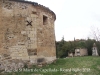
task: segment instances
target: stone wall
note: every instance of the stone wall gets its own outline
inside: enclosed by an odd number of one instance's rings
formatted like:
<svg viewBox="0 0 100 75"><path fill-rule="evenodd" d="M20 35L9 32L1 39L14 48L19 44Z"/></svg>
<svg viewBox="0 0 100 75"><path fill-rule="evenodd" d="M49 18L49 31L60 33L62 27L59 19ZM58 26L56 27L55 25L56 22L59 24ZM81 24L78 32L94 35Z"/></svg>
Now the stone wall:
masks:
<svg viewBox="0 0 100 75"><path fill-rule="evenodd" d="M75 49L75 56L87 56L88 54L88 52L86 48L78 48L80 49Z"/></svg>
<svg viewBox="0 0 100 75"><path fill-rule="evenodd" d="M54 22L56 18L54 12L49 9L39 4L32 2L23 1L15 0L0 0L0 54L2 59L2 57L6 58L5 57L4 55L8 55L9 57L8 59L14 59L29 60L33 63L37 63L37 60L44 57L47 62L52 61L56 59L55 39L54 24Z"/></svg>

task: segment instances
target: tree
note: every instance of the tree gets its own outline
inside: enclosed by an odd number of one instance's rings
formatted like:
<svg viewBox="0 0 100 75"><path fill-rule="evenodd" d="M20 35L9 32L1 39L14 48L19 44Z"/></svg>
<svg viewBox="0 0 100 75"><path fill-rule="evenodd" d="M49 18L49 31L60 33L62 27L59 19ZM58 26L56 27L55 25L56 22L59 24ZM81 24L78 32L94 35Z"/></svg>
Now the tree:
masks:
<svg viewBox="0 0 100 75"><path fill-rule="evenodd" d="M99 55L100 53L100 41L96 41L95 39L90 39L88 38L87 40L81 39L77 41L78 40L70 41L66 41L65 42L64 37L60 40L62 41L56 41L56 50L57 54L56 54L58 58L68 57L66 56L68 56L68 52L75 52L75 49L78 48L87 48L88 52L88 56L89 54L91 57L92 53L92 48L94 43L96 43L98 49Z"/></svg>
<svg viewBox="0 0 100 75"><path fill-rule="evenodd" d="M88 38L86 41L86 47L88 51L88 55L90 55L91 57L92 53L92 49L93 45L96 41L97 40L93 40Z"/></svg>
<svg viewBox="0 0 100 75"><path fill-rule="evenodd" d="M62 41L56 41L56 51L57 55L56 53L57 57L62 58L68 56L68 52L73 52L75 48L74 42L72 41L65 41L64 38L64 37L60 40Z"/></svg>
<svg viewBox="0 0 100 75"><path fill-rule="evenodd" d="M93 27L92 25L91 30L91 34L93 38L97 41L100 41L100 28L96 27Z"/></svg>
<svg viewBox="0 0 100 75"><path fill-rule="evenodd" d="M97 41L95 42L97 46L99 55L100 55L100 28L93 26L91 28L91 33L92 37Z"/></svg>
<svg viewBox="0 0 100 75"><path fill-rule="evenodd" d="M61 57L60 58L68 56L67 55L67 51L66 50L67 46L66 45L65 46L66 42L64 39L64 37L60 40L62 41L56 41L56 53L57 57Z"/></svg>

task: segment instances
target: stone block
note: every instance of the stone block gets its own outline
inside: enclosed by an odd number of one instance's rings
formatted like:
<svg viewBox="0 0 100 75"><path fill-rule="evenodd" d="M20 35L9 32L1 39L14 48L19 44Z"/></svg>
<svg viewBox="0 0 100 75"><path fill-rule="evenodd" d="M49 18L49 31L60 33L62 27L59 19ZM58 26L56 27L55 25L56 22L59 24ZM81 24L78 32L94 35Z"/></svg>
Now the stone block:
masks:
<svg viewBox="0 0 100 75"><path fill-rule="evenodd" d="M23 57L28 57L28 56L27 52L26 54L22 54Z"/></svg>
<svg viewBox="0 0 100 75"><path fill-rule="evenodd" d="M13 53L9 56L13 57L17 57L19 55L14 53Z"/></svg>
<svg viewBox="0 0 100 75"><path fill-rule="evenodd" d="M23 50L19 50L18 53L24 53L24 51Z"/></svg>
<svg viewBox="0 0 100 75"><path fill-rule="evenodd" d="M18 45L22 45L22 46L26 44L23 42L18 42Z"/></svg>
<svg viewBox="0 0 100 75"><path fill-rule="evenodd" d="M13 49L14 50L8 50L12 53L13 52L17 52L17 50Z"/></svg>
<svg viewBox="0 0 100 75"><path fill-rule="evenodd" d="M26 30L26 34L31 33L29 31L33 30L32 29L31 27L28 27L24 30Z"/></svg>
<svg viewBox="0 0 100 75"><path fill-rule="evenodd" d="M23 49L23 53L26 54L27 54L27 50L24 51Z"/></svg>
<svg viewBox="0 0 100 75"><path fill-rule="evenodd" d="M28 36L29 37L34 37L34 35L29 33Z"/></svg>
<svg viewBox="0 0 100 75"><path fill-rule="evenodd" d="M18 56L17 55L17 59L22 59L22 57Z"/></svg>
<svg viewBox="0 0 100 75"><path fill-rule="evenodd" d="M30 56L30 59L37 59L37 55L32 55L34 56Z"/></svg>
<svg viewBox="0 0 100 75"><path fill-rule="evenodd" d="M34 29L36 28L32 28L32 31L36 30Z"/></svg>
<svg viewBox="0 0 100 75"><path fill-rule="evenodd" d="M31 44L31 49L36 49L37 48L36 44Z"/></svg>
<svg viewBox="0 0 100 75"><path fill-rule="evenodd" d="M34 36L34 34L32 38L31 36L30 40L33 41L36 39L34 37L33 39Z"/></svg>
<svg viewBox="0 0 100 75"><path fill-rule="evenodd" d="M22 57L22 54L18 54L19 57Z"/></svg>
<svg viewBox="0 0 100 75"><path fill-rule="evenodd" d="M22 60L29 60L29 57L22 57Z"/></svg>
<svg viewBox="0 0 100 75"><path fill-rule="evenodd" d="M26 33L26 31L21 31L21 34L25 35Z"/></svg>
<svg viewBox="0 0 100 75"><path fill-rule="evenodd" d="M13 56L12 59L16 59L18 58Z"/></svg>
<svg viewBox="0 0 100 75"><path fill-rule="evenodd" d="M33 14L31 14L32 19L33 18L38 17L37 15Z"/></svg>
<svg viewBox="0 0 100 75"><path fill-rule="evenodd" d="M33 34L37 33L33 30L29 32L31 33L29 34Z"/></svg>

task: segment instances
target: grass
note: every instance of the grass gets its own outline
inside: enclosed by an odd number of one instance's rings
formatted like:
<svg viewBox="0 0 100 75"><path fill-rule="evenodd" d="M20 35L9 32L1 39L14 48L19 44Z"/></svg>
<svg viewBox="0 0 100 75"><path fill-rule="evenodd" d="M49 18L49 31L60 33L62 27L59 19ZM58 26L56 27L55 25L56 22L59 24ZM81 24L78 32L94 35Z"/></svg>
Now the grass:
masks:
<svg viewBox="0 0 100 75"><path fill-rule="evenodd" d="M48 65L41 68L39 68L35 66L34 65L32 69L25 70L27 71L25 72L26 71L22 72L24 71L17 72L7 73L8 74L5 73L4 75L100 75L100 57L86 56L82 57L80 57L66 58L58 59L56 63L53 63ZM1 73L0 75L2 75Z"/></svg>

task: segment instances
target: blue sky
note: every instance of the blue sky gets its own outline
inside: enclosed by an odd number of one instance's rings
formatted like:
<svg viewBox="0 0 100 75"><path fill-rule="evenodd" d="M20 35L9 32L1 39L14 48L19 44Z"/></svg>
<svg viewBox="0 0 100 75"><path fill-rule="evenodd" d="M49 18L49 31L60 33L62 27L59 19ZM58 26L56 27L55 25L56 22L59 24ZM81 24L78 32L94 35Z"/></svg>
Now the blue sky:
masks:
<svg viewBox="0 0 100 75"><path fill-rule="evenodd" d="M100 0L28 0L31 1L38 2L38 3L50 8L52 10L55 12L57 18L55 22L55 31L56 39L57 41L61 40L64 35L65 40L73 40L75 36L76 39L87 39L87 37L93 38L91 30L91 28L94 29L98 27L99 29L100 27Z"/></svg>

